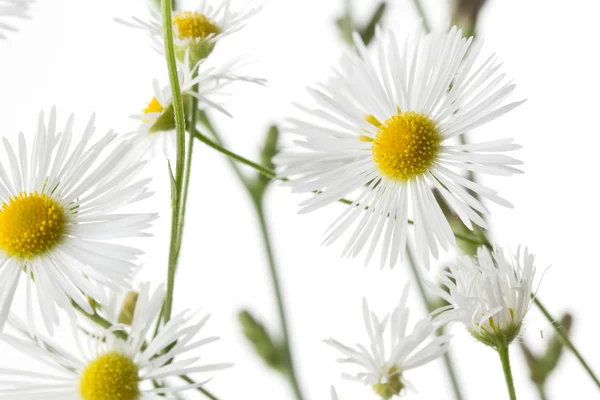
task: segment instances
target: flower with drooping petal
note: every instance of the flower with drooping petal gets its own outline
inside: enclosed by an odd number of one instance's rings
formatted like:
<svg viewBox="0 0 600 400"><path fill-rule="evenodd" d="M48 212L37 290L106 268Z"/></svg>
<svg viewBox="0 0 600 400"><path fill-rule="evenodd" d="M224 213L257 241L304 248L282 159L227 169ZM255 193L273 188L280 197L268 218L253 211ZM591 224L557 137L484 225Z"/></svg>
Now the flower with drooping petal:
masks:
<svg viewBox="0 0 600 400"><path fill-rule="evenodd" d="M3 139L6 156L0 164L0 277L0 332L6 319L19 282L23 277L28 285L34 285L42 315L49 330L58 323L57 305L74 318L72 302L88 312L92 312L88 297L104 305L108 300L106 289L116 290L128 286L137 258L143 252L133 247L120 243L122 239L149 235L145 231L157 215L142 213L122 213L121 208L150 196L146 186L151 179L137 179L145 163L130 161L131 143L118 140L112 131L93 141L95 116L90 119L81 137L74 138L74 116L69 118L62 132L57 131L56 112L52 109L47 124L40 113L37 133L28 144L24 134L19 135L17 146L13 146L7 139Z"/></svg>
<svg viewBox="0 0 600 400"><path fill-rule="evenodd" d="M180 89L185 104L191 101L191 97L197 97L199 109L212 109L231 117L231 115L223 105L222 99L230 94L230 85L239 82L246 82L264 85L265 80L238 74L234 71L242 66L234 61L219 67L210 66L209 60L204 60L192 67L187 55L179 66L178 70ZM162 88L157 80L153 80L154 95L142 113L130 116L140 122L139 129L126 136L136 143L137 150L140 158L151 158L156 149L162 149L164 154L169 158L173 158L176 144L175 125L172 91L170 84ZM193 91L194 85L198 85L198 91Z"/></svg>
<svg viewBox="0 0 600 400"><path fill-rule="evenodd" d="M0 337L3 341L36 360L53 367L51 373L45 373L30 369L26 371L7 368L0 369L0 399L32 400L37 399L82 400L136 400L175 399L184 392L198 387L206 382L186 383L178 376L210 372L229 367L230 364L198 365L199 357L193 354L197 348L215 341L217 337L198 338L198 334L208 320L208 315L198 320L187 311L175 316L154 335L157 320L160 316L165 294L162 286L152 293L147 283L141 287L131 326L116 324L107 329L94 326L74 329L73 333L77 349L70 349L67 342L57 343L37 333L12 316L10 320L18 334L3 333Z"/></svg>
<svg viewBox="0 0 600 400"><path fill-rule="evenodd" d="M360 367L361 371L353 375L344 374L344 376L373 387L374 391L385 399L402 394L406 388L413 388L412 384L405 378L405 372L425 364L443 355L449 347L450 335L444 335L431 339L438 327L429 316L422 319L416 324L411 332L407 333L409 309L406 305L409 287L407 284L403 291L399 305L381 319L369 309L367 302L363 299L363 318L370 343L363 345L359 344L354 348L345 345L334 339L330 339L325 342L342 353L343 358L337 361L344 363L350 363Z"/></svg>
<svg viewBox="0 0 600 400"><path fill-rule="evenodd" d="M381 246L381 267L389 260L391 266L404 257L409 219L413 220L417 252L421 261L428 267L430 255L439 256L438 245L447 250L456 245L453 231L432 193L435 188L468 228L474 223L484 228L486 224L478 213L489 214L485 206L470 193L505 206L511 205L489 188L464 178L460 172L471 171L508 176L520 171L513 166L522 162L502 153L520 148L509 139L469 144L454 143L458 136L489 122L517 107L521 102L502 104L516 86L506 81L496 57L492 55L478 65L481 44L462 37L462 32L453 27L449 32L439 32L423 35L420 30L402 42L392 33L377 33L373 59L356 34L357 54L345 55L333 78L311 92L317 106L302 106L303 117L289 120L288 131L297 136L296 146L282 152L274 159L279 175L287 178L293 192L310 193L311 197L303 202L301 212L310 212L349 196L353 201L329 228L323 243L331 244L348 231L353 231L342 254L353 257L366 248L366 262L370 260L379 242Z"/></svg>
<svg viewBox="0 0 600 400"><path fill-rule="evenodd" d="M30 18L29 13L30 8L35 0L0 0L0 40L6 39L6 31L16 31L17 29L11 24L9 22L19 18L22 19L26 19Z"/></svg>
<svg viewBox="0 0 600 400"><path fill-rule="evenodd" d="M479 247L477 257L460 257L448 270L441 273L441 283L445 289L433 284L428 285L450 305L438 310L440 320L445 322L452 321L461 322L474 337L485 344L498 350L507 347L519 334L525 317L532 303L532 289L535 272L534 257L526 248L519 248L516 254L507 256L504 251L497 247L491 252L485 247Z"/></svg>

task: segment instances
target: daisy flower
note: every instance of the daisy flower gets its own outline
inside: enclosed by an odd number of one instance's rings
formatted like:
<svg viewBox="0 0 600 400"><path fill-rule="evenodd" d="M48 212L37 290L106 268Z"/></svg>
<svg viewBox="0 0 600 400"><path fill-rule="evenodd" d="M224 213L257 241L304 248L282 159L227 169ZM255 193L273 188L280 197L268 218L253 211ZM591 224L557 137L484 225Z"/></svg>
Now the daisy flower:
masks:
<svg viewBox="0 0 600 400"><path fill-rule="evenodd" d="M131 326L115 325L106 330L94 325L90 328L73 327L74 341L57 343L36 333L29 333L24 324L15 318L10 319L18 334L10 335L6 333L1 336L3 341L32 358L52 367L52 373L38 372L34 368L26 370L0 369L0 398L27 400L41 399L80 400L133 400L176 399L182 392L199 387L206 382L183 384L174 379L180 376L214 371L231 366L227 364L198 365L199 357L189 354L201 346L216 341L218 337L197 338L198 334L208 320L208 316L197 320L186 311L173 318L153 335L164 299L164 291L161 286L152 294L147 283L141 287Z"/></svg>
<svg viewBox="0 0 600 400"><path fill-rule="evenodd" d="M477 258L465 256L458 259L455 265L450 266L448 270L441 273L441 284L447 288L445 290L431 283L428 286L451 305L439 309L440 320L445 322L454 321L461 322L474 337L485 344L498 350L507 347L519 335L523 321L532 304L532 286L535 272L534 257L527 249L519 249L515 255L506 256L502 250L497 247L491 254L485 246L478 249Z"/></svg>
<svg viewBox="0 0 600 400"><path fill-rule="evenodd" d="M367 246L367 263L381 239L381 267L389 260L392 267L405 253L408 218L414 221L416 245L420 260L428 267L430 254L438 258L438 244L446 250L455 245L455 236L433 194L433 189L437 189L467 227L472 229L472 221L485 229L486 223L477 213L488 214L488 210L470 191L477 193L480 197L507 206L511 205L492 190L463 178L460 173L466 171L503 175L521 172L512 166L522 163L502 153L520 148L509 139L471 144L458 144L453 139L514 109L520 102L502 105L514 88L499 71L500 65L493 54L477 67L481 46L466 38L454 27L449 31L423 35L420 30L399 44L395 35L378 33L375 44L376 52L373 60L356 34L357 54L345 55L334 77L311 93L318 107L300 107L305 117L289 121L288 131L298 136L295 147L281 153L275 160L280 175L288 178L293 191L313 194L302 205L302 212L310 212L348 196L355 196L355 200L330 226L324 242L329 245L355 226L342 254L354 257Z"/></svg>
<svg viewBox="0 0 600 400"><path fill-rule="evenodd" d="M6 34L2 31L16 31L16 29L5 21L10 20L17 18L26 19L30 18L29 13L30 8L34 1L35 0L0 0L0 39L6 39Z"/></svg>
<svg viewBox="0 0 600 400"><path fill-rule="evenodd" d="M180 87L184 102L189 101L193 96L198 99L199 108L213 109L231 117L230 113L224 108L221 99L230 94L228 90L231 84L238 82L249 82L264 85L265 80L236 74L235 70L243 66L235 61L227 63L220 67L213 67L208 64L208 60L204 60L192 67L187 55L184 63L179 64L178 70ZM176 142L174 112L172 102L172 90L170 85L162 87L158 81L154 79L153 84L154 95L142 112L131 116L132 118L140 121L140 125L137 130L129 134L128 138L137 143L140 157L152 157L156 149L162 149L164 154L169 158L174 155ZM198 85L198 91L193 91L194 85Z"/></svg>
<svg viewBox="0 0 600 400"><path fill-rule="evenodd" d="M125 214L118 212L122 207L149 196L146 186L151 179L136 180L144 162L133 163L128 162L132 144L125 142L112 143L116 136L112 130L93 143L94 117L90 119L80 140L73 138L74 116L70 117L63 131L57 133L55 108L51 110L47 124L42 113L39 118L37 134L28 146L24 133L19 134L18 145L15 149L7 139L3 139L7 157L0 163L0 276L0 331L5 321L21 277L25 277L28 287L34 283L42 315L49 330L58 322L56 304L75 317L71 301L88 312L92 312L87 296L102 304L108 301L105 289L117 290L127 286L135 266L134 261L142 252L135 248L116 243L121 239L147 235L145 231L156 216L152 214L135 213Z"/></svg>
<svg viewBox="0 0 600 400"><path fill-rule="evenodd" d="M202 0L200 4L195 10L177 11L172 12L174 44L177 52L181 55L190 49L195 61L205 58L211 53L218 41L227 36L238 31L244 27L247 20L261 10L261 6L253 7L249 4L236 11L231 8L231 0ZM153 47L160 53L164 53L164 36L163 19L160 13L150 8L150 18L146 20L133 16L130 21L120 19L116 21L128 26L146 31L151 37L153 41Z"/></svg>
<svg viewBox="0 0 600 400"><path fill-rule="evenodd" d="M406 371L423 365L443 355L448 350L450 335L444 335L430 339L438 327L429 316L422 319L417 323L411 333L407 333L409 310L406 304L408 293L408 284L403 291L399 305L381 319L369 309L367 302L363 299L363 317L369 340L367 345L357 345L355 349L345 345L334 339L330 339L325 342L342 353L344 358L337 360L342 363L350 363L358 366L363 370L353 375L344 374L343 376L363 383L373 387L374 391L385 399L402 394L406 388L414 388L404 375Z"/></svg>

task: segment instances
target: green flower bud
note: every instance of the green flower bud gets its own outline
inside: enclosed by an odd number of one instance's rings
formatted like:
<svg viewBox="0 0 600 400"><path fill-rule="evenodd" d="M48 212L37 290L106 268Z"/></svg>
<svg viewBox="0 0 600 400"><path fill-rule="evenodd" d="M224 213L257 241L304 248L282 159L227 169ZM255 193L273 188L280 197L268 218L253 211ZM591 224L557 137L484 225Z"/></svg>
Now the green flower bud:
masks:
<svg viewBox="0 0 600 400"><path fill-rule="evenodd" d="M134 291L131 291L126 294L120 313L118 317L118 323L126 325L131 326L134 316L136 306L138 298L138 292Z"/></svg>
<svg viewBox="0 0 600 400"><path fill-rule="evenodd" d="M389 376L388 381L384 383L380 382L372 386L374 390L382 399L386 400L391 398L396 395L399 396L404 388L404 386L401 381L401 375L396 371L398 370L396 366L393 366L389 371Z"/></svg>

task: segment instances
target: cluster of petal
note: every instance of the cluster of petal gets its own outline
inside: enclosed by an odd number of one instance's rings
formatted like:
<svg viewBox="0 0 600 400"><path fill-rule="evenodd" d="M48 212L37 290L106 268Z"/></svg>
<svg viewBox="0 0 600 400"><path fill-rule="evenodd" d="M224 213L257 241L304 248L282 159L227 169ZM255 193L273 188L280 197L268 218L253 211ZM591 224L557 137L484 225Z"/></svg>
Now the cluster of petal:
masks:
<svg viewBox="0 0 600 400"><path fill-rule="evenodd" d="M462 37L462 32L453 27L449 32L439 32L423 35L420 30L401 42L391 33L377 33L374 58L356 35L357 53L344 56L334 78L310 92L318 107L300 107L304 117L290 119L287 131L299 137L295 147L283 151L275 160L279 175L289 178L288 184L294 192L314 194L303 202L301 212L310 212L347 197L354 197L354 201L331 225L323 242L330 245L348 231L353 231L343 251L344 255L354 257L366 248L367 263L380 242L381 246L381 267L389 260L391 266L404 257L409 217L414 221L417 252L421 261L428 267L430 255L439 256L438 243L445 251L456 244L453 231L433 195L433 188L438 191L467 227L472 228L472 222L484 228L486 224L479 214L488 215L488 209L470 191L477 193L479 197L506 206L511 206L491 189L463 178L460 171L471 171L508 176L520 171L513 166L522 162L502 153L518 149L511 139L460 145L451 140L465 132L477 128L515 108L520 102L502 105L514 88L499 71L500 65L494 54L478 64L482 44ZM381 172L374 158L374 145L380 127L399 115L409 116L432 128L439 141L420 166L425 169L409 179L392 179ZM419 148L409 150L419 154Z"/></svg>
<svg viewBox="0 0 600 400"><path fill-rule="evenodd" d="M16 18L25 19L29 18L29 11L31 6L35 0L0 0L0 40L6 39L6 31L16 31L16 28L7 22Z"/></svg>
<svg viewBox="0 0 600 400"><path fill-rule="evenodd" d="M450 305L437 310L442 314L438 317L444 322L453 321L461 322L473 336L487 345L496 348L506 347L519 335L523 321L532 303L533 280L535 275L534 256L525 248L519 248L516 254L507 256L501 249L497 248L491 253L486 247L480 247L476 257L461 257L448 270L441 273L441 283L445 288L430 284L431 288Z"/></svg>
<svg viewBox="0 0 600 400"><path fill-rule="evenodd" d="M29 400L45 398L70 399L80 398L78 394L84 372L93 361L106 354L120 354L133 362L138 372L139 400L145 400L161 398L175 398L180 393L200 386L204 383L175 385L171 384L167 387L155 387L151 381L161 382L182 375L210 372L229 367L229 364L198 365L199 357L189 354L203 345L216 341L218 337L197 338L198 334L208 320L208 316L199 320L190 316L188 311L174 317L153 336L154 330L164 299L164 289L160 287L152 293L146 283L141 288L135 310L134 319L131 326L114 325L109 329L102 329L95 325L88 328L75 330L73 334L77 345L77 351L68 350L66 344L57 343L37 333L34 328L28 326L11 316L10 322L16 329L17 334L9 334L5 332L2 336L3 341L29 356L52 367L53 374L44 373L31 370L0 369L0 398ZM97 398L104 398L102 393L96 393Z"/></svg>
<svg viewBox="0 0 600 400"><path fill-rule="evenodd" d="M118 212L120 208L149 196L146 186L151 179L136 179L144 166L144 162L130 163L131 143L120 141L113 143L117 135L110 131L92 143L95 117L90 119L80 139L74 139L74 116L70 117L62 132L57 132L56 113L53 108L46 125L43 113L39 117L38 130L28 148L24 133L20 134L16 149L4 138L6 157L0 164L0 201L5 205L25 194L34 194L50 199L63 213L62 227L52 247L26 258L12 254L0 245L0 331L8 315L15 292L22 277L26 279L30 295L33 282L44 321L49 330L58 323L57 305L75 317L72 301L87 312L92 312L88 296L101 304L109 302L106 289L117 290L128 286L140 250L117 242L123 239L148 235L145 231L157 215L140 213L122 214ZM2 226L2 233L10 236L10 226ZM31 225L30 216L24 215L21 220Z"/></svg>
<svg viewBox="0 0 600 400"><path fill-rule="evenodd" d="M381 319L369 309L367 302L363 299L363 317L369 341L366 345L358 345L354 348L345 345L334 339L329 339L325 342L340 351L344 357L338 362L355 364L360 367L361 371L353 375L345 374L343 376L371 386L380 394L385 392L398 395L406 388L413 388L412 384L405 378L404 373L409 370L425 364L443 355L449 347L450 335L444 335L430 339L438 326L429 316L422 319L416 324L411 332L407 333L409 310L406 304L408 293L408 284L403 291L399 305Z"/></svg>
<svg viewBox="0 0 600 400"><path fill-rule="evenodd" d="M218 33L207 36L203 40L209 42L214 43L227 36L238 31L244 27L247 20L261 10L261 6L255 7L246 6L239 10L231 10L231 0L220 1L210 0L202 0L201 4L195 9L195 12L204 16L215 23L219 29ZM164 34L163 19L160 13L150 8L150 14L147 19L143 19L136 17L131 17L130 21L118 19L118 22L128 26L146 31L150 36L153 42L153 47L160 53L164 53ZM186 38L180 38L177 33L175 25L174 34L174 44L178 47L187 47L190 43L190 39ZM173 11L172 20L177 16L178 11Z"/></svg>

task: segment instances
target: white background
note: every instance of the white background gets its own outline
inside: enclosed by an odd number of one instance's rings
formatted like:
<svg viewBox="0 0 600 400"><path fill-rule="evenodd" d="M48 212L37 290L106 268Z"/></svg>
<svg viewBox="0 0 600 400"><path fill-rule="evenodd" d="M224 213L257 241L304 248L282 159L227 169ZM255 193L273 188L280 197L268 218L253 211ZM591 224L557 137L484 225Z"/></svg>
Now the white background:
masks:
<svg viewBox="0 0 600 400"><path fill-rule="evenodd" d="M479 141L512 136L525 147L517 153L524 162L525 175L509 178L485 178L485 182L515 204L515 210L491 205L494 237L502 245L526 244L538 257L538 272L550 265L538 295L555 315L568 310L575 314L574 340L596 370L600 371L597 297L599 271L597 226L600 222L597 193L598 127L596 123L600 62L597 56L599 29L597 18L600 8L594 1L491 0L482 15L480 32L488 51L497 51L518 88L512 99L528 98L528 102L503 118L476 131L471 137ZM165 63L150 48L145 34L115 24L113 16L147 15L144 0L44 0L35 6L32 21L19 21L21 31L0 42L0 133L13 141L20 130L33 136L38 112L56 105L63 124L71 111L76 113L80 128L91 113L97 112L100 132L112 128L125 134L137 126L128 116L143 109L152 96L151 81L155 77L166 83ZM235 317L238 310L248 307L277 331L276 311L259 237L250 203L221 156L198 144L175 304L176 309L199 308L214 315L205 333L223 337L206 352L206 361L233 361L237 367L217 374L207 387L223 399L292 399L284 380L261 365L242 336ZM370 389L339 378L343 367L335 363L336 353L321 342L330 335L350 344L364 340L360 309L361 298L366 295L375 310L384 313L392 308L410 274L401 266L381 272L375 264L365 268L362 259L341 260L341 243L326 249L320 246L322 234L343 206L335 205L309 215L297 216L298 196L290 195L286 188L275 187L268 196L269 218L280 264L298 371L307 399L326 399L332 383L346 400L375 398ZM305 86L326 78L344 48L332 21L342 12L342 0L271 0L241 34L223 41L215 57L225 57L243 51L256 61L250 71L269 80L268 88L240 86L227 104L235 119L217 118L231 148L254 159L268 124L293 113L290 102L306 99ZM473 340L458 326L452 348L468 398L506 399L505 386L496 354ZM154 237L138 243L145 250L143 278L159 282L166 276L168 220L168 185L165 159L156 159L146 172L156 177L152 185L157 194L142 207L162 213L153 229ZM571 354L565 357L549 388L550 399L559 400L575 394L582 399L599 398L598 391ZM452 399L441 361L406 374L419 390L406 398ZM416 15L409 0L395 0L385 20L386 26L405 32L415 27ZM544 347L553 329L533 308L526 323L525 338L537 348ZM536 399L520 351L514 345L512 355L517 390L521 399ZM431 0L425 4L437 27L449 20L444 0ZM24 367L29 361L0 343L0 365ZM423 316L424 310L413 291L413 316ZM377 2L361 0L356 14L372 9Z"/></svg>

